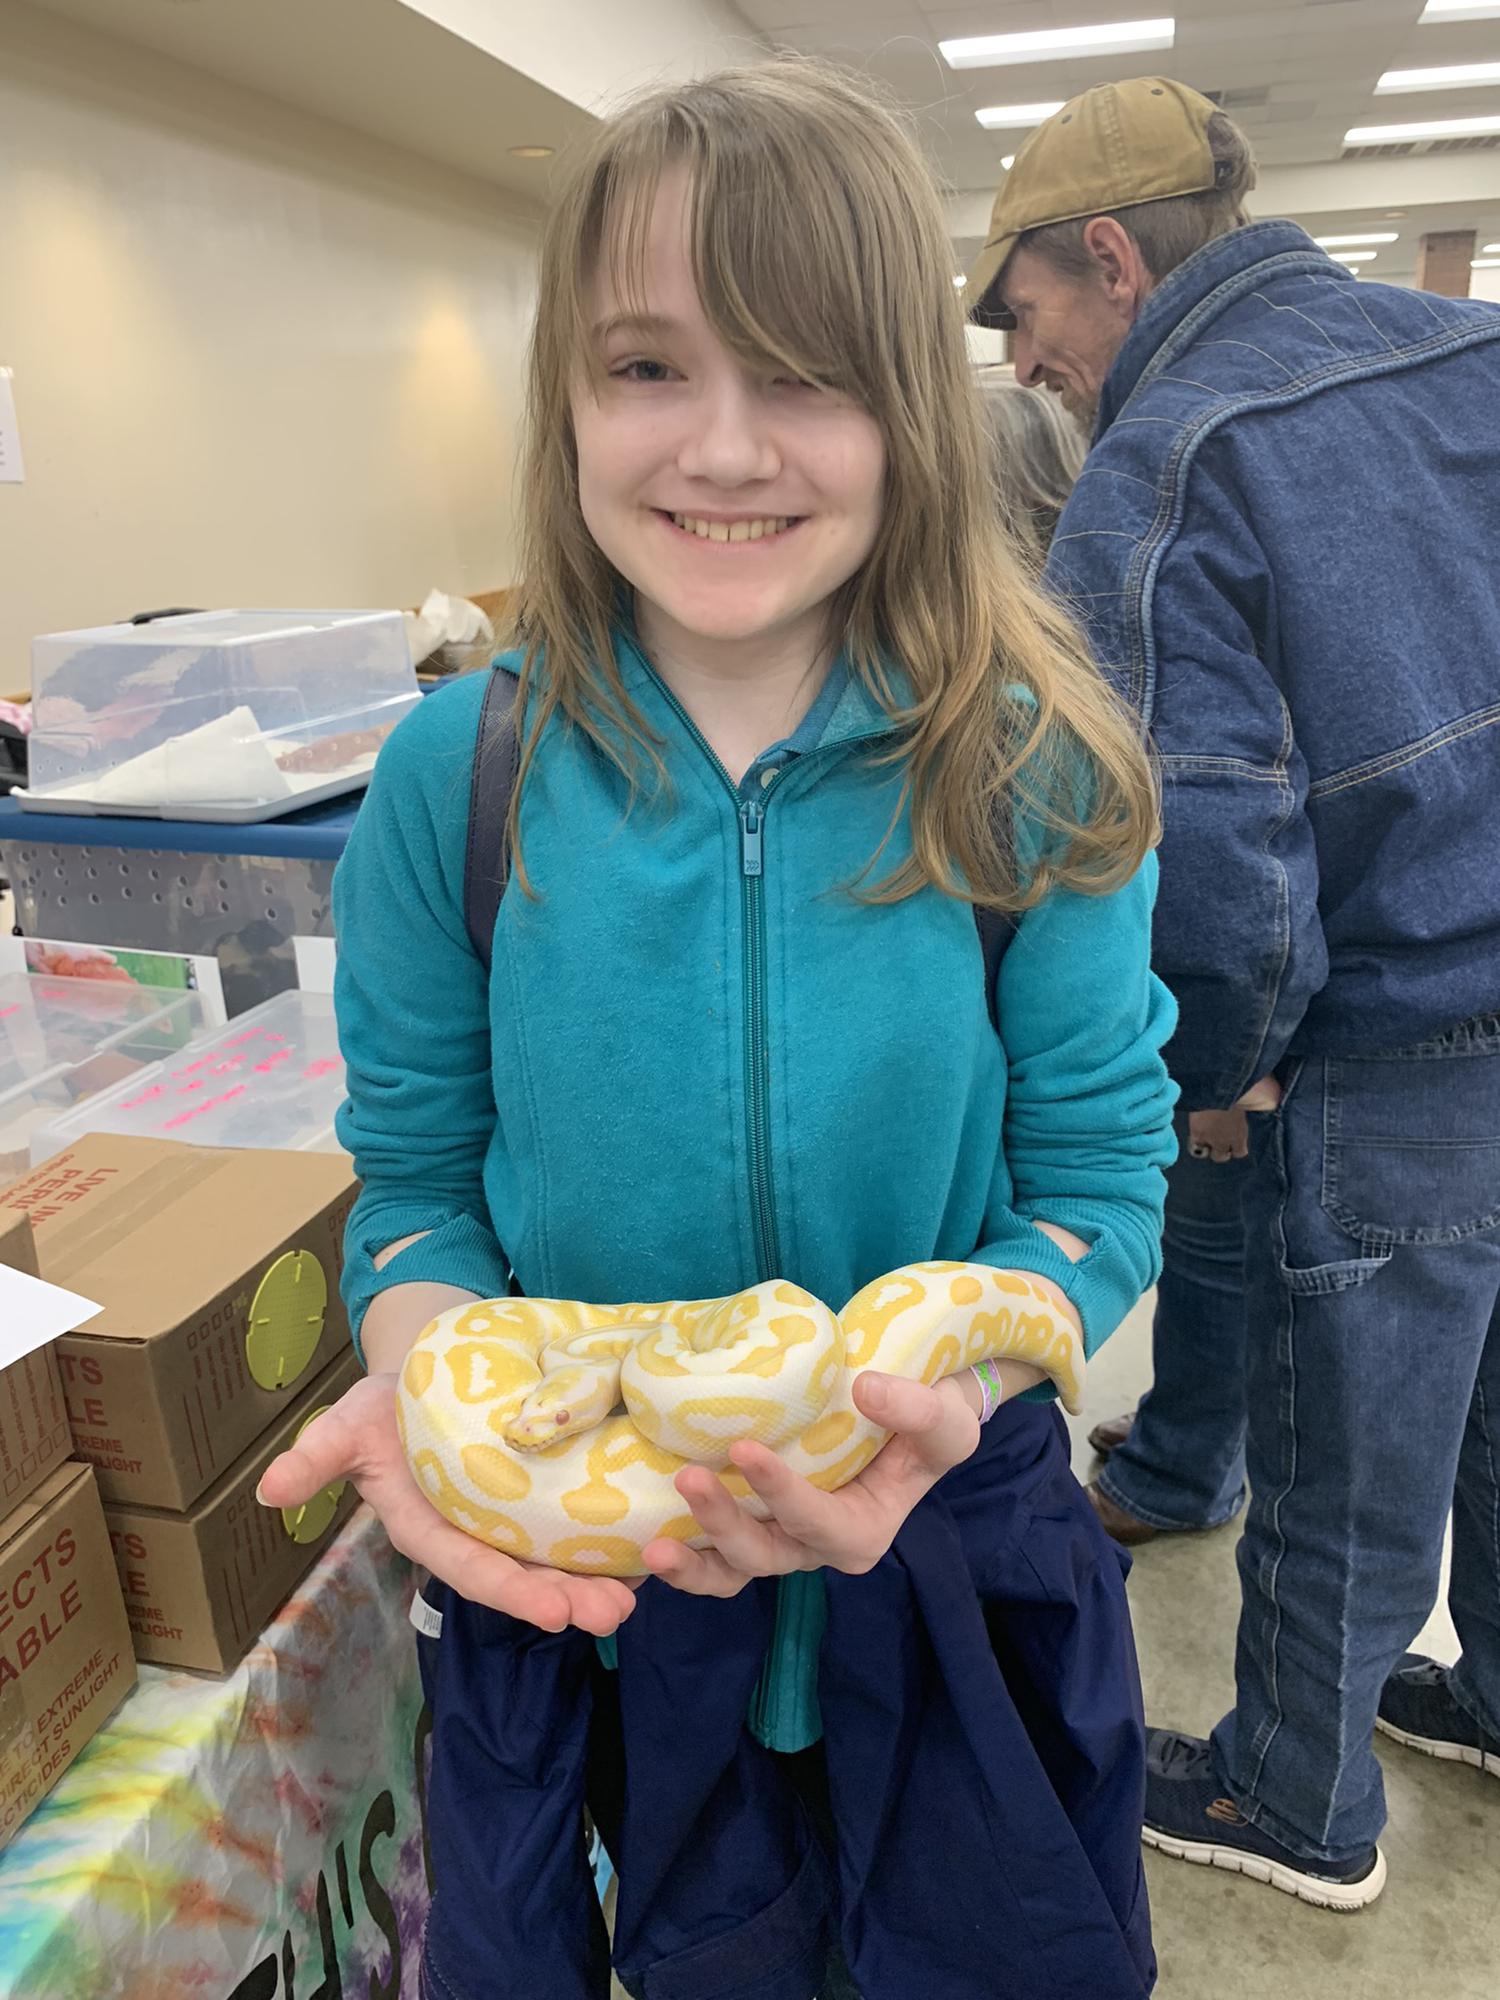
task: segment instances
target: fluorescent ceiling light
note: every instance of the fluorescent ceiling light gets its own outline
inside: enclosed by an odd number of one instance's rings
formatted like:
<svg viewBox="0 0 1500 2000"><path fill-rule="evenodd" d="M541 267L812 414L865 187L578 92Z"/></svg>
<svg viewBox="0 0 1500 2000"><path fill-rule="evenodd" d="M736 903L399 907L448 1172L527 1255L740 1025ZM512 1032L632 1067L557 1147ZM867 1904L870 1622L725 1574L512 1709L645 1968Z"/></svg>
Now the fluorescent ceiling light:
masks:
<svg viewBox="0 0 1500 2000"><path fill-rule="evenodd" d="M1346 146L1393 143L1440 137L1483 136L1500 132L1500 115L1485 115L1456 119L1351 128L1343 137Z"/></svg>
<svg viewBox="0 0 1500 2000"><path fill-rule="evenodd" d="M1500 0L1429 0L1419 20L1418 25L1446 22L1455 20L1466 21L1500 18Z"/></svg>
<svg viewBox="0 0 1500 2000"><path fill-rule="evenodd" d="M1066 100L1054 102L1023 104L982 108L975 113L977 121L987 130L1028 127L1040 124L1062 109Z"/></svg>
<svg viewBox="0 0 1500 2000"><path fill-rule="evenodd" d="M1500 269L1500 257L1484 257L1471 260L1471 268L1479 270L1494 269Z"/></svg>
<svg viewBox="0 0 1500 2000"><path fill-rule="evenodd" d="M1395 70L1382 74L1375 85L1375 95L1483 86L1500 82L1500 62L1481 63L1405 70Z"/></svg>
<svg viewBox="0 0 1500 2000"><path fill-rule="evenodd" d="M1175 20L1171 17L1061 29L985 36L939 41L939 50L949 65L955 69L991 67L1048 60L1172 48L1175 38Z"/></svg>
<svg viewBox="0 0 1500 2000"><path fill-rule="evenodd" d="M1334 260L1351 266L1373 261L1379 254L1373 250L1349 251L1336 253Z"/></svg>
<svg viewBox="0 0 1500 2000"><path fill-rule="evenodd" d="M1493 255L1500 255L1500 242L1484 245L1480 254L1486 257Z"/></svg>
<svg viewBox="0 0 1500 2000"><path fill-rule="evenodd" d="M1391 244L1398 240L1399 232L1377 232L1373 233L1336 235L1313 239L1318 246L1329 250Z"/></svg>

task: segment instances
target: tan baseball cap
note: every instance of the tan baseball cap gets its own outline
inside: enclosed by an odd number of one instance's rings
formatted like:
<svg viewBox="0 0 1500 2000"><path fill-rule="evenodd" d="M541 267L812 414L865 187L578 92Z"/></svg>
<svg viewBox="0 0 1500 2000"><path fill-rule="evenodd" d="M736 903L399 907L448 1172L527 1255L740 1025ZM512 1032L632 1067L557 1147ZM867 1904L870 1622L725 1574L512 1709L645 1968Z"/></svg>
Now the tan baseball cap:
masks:
<svg viewBox="0 0 1500 2000"><path fill-rule="evenodd" d="M1206 128L1219 107L1197 92L1168 78L1148 77L1096 86L1071 100L1027 137L996 194L986 244L967 281L972 318L989 325L1010 324L1003 305L989 297L1021 235L1028 230L1156 200L1210 191L1215 186L1215 165Z"/></svg>

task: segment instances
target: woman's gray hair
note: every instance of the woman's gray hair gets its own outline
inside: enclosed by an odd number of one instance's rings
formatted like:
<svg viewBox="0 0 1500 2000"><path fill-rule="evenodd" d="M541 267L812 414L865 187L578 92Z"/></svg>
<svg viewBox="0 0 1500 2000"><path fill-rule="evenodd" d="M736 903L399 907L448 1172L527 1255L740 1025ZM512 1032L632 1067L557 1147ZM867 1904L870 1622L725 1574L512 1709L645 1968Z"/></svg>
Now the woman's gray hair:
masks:
<svg viewBox="0 0 1500 2000"><path fill-rule="evenodd" d="M976 374L991 443L993 481L1001 517L1022 549L1039 565L1044 559L1058 519L1083 465L1088 446L1078 426L1049 391L1022 387L1008 365L991 364L977 367Z"/></svg>

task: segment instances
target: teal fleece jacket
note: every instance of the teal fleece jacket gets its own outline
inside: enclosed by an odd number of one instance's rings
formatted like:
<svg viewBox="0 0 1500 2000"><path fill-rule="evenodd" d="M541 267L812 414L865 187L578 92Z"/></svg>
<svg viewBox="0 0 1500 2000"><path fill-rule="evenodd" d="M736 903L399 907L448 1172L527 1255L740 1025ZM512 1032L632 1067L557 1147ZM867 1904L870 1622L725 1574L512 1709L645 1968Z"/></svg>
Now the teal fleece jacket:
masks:
<svg viewBox="0 0 1500 2000"><path fill-rule="evenodd" d="M350 1093L337 1127L364 1186L348 1229L344 1293L357 1334L370 1299L387 1286L432 1278L494 1297L516 1282L524 1294L612 1302L717 1296L781 1275L838 1308L870 1280L907 1262L946 1257L1026 1270L1055 1281L1077 1305L1092 1353L1156 1277L1173 1093L1160 1054L1175 1012L1148 964L1155 858L1111 896L1055 891L1023 918L999 970L997 1038L987 1010L980 943L970 907L931 890L878 906L847 893L890 825L901 778L865 753L889 745L889 720L859 679L838 669L837 698L818 704L816 741L767 751L737 787L631 639L622 633L617 650L626 686L662 742L671 796L630 800L624 780L580 732L550 724L521 797L521 839L537 899L507 885L487 979L464 930L462 869L483 676L467 677L427 697L383 750L335 883L338 1019ZM779 1749L809 1738L819 1596L792 1578L781 1667L763 1686L761 1729ZM1060 1223L1091 1246L1076 1265L1032 1221ZM372 1258L396 1238L430 1232L377 1273ZM880 867L910 852L904 818Z"/></svg>

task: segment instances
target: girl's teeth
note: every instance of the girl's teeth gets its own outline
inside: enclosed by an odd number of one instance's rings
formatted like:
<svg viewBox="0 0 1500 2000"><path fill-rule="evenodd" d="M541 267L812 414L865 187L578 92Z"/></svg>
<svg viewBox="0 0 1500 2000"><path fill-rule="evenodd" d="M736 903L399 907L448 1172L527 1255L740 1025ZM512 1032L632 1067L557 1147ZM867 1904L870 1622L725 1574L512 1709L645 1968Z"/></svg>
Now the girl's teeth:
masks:
<svg viewBox="0 0 1500 2000"><path fill-rule="evenodd" d="M671 517L678 528L701 538L721 543L760 539L783 532L789 525L788 517L770 517L752 521L712 522L678 514Z"/></svg>

